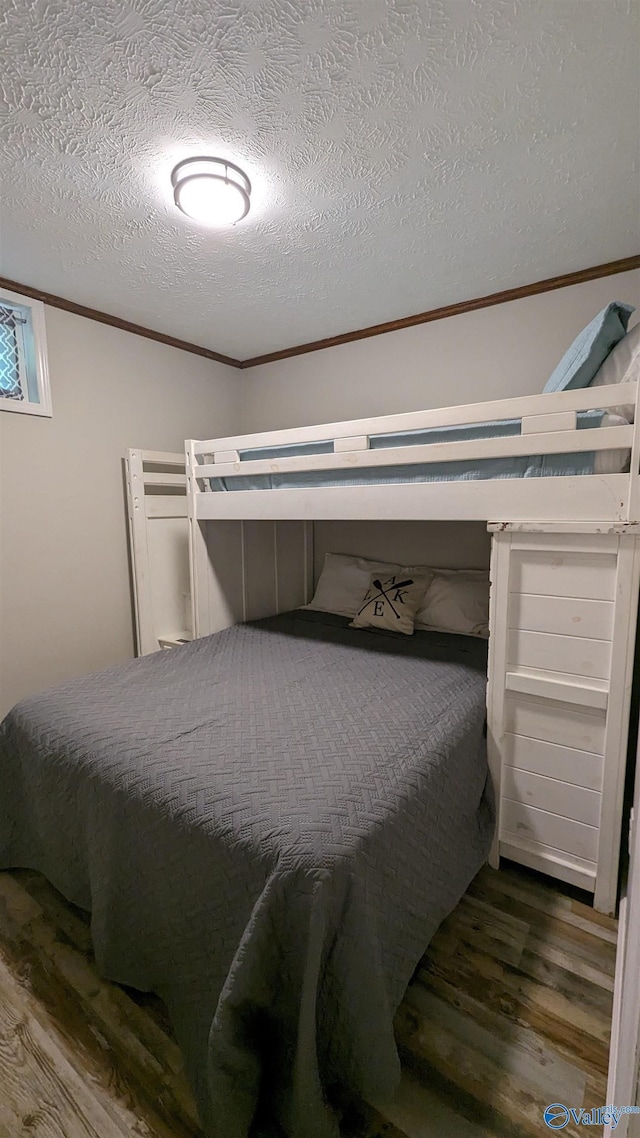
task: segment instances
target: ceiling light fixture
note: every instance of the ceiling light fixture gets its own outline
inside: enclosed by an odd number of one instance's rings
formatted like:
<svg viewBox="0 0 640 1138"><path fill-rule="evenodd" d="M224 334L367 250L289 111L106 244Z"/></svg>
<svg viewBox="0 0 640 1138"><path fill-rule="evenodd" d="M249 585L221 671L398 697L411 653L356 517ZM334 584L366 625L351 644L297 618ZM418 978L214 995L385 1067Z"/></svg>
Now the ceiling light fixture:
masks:
<svg viewBox="0 0 640 1138"><path fill-rule="evenodd" d="M246 216L250 207L251 184L246 174L236 165L223 159L211 157L195 157L179 162L172 171L171 179L174 190L174 201L178 208L189 217L208 226L219 227L235 224Z"/></svg>

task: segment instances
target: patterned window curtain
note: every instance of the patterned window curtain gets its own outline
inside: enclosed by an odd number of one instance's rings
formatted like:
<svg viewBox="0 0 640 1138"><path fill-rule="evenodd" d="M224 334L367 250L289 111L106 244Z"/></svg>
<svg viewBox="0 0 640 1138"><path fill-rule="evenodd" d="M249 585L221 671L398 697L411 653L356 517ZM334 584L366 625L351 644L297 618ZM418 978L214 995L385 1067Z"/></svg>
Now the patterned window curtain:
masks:
<svg viewBox="0 0 640 1138"><path fill-rule="evenodd" d="M24 395L21 384L19 347L17 325L20 319L11 308L0 305L0 398L5 399L24 400Z"/></svg>

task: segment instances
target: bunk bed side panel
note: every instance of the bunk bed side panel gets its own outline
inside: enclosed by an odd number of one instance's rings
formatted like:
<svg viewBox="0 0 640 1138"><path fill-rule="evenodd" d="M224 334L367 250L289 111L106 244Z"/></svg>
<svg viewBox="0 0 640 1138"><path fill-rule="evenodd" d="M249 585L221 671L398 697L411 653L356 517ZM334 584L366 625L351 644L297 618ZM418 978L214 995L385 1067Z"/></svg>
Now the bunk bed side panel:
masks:
<svg viewBox="0 0 640 1138"><path fill-rule="evenodd" d="M344 520L484 521L495 517L510 522L544 520L548 522L627 522L629 506L629 474L599 475L366 485L221 491L195 491L195 512L199 521L228 519L259 520L265 519Z"/></svg>
<svg viewBox="0 0 640 1138"><path fill-rule="evenodd" d="M596 909L611 913L615 910L639 573L638 537L631 533L562 531L561 527L523 533L521 527L494 532L492 563L491 640L489 664L488 715L489 758L498 793L498 827L492 858L495 865L500 854L593 892Z"/></svg>
<svg viewBox="0 0 640 1138"><path fill-rule="evenodd" d="M210 521L203 525L192 516L189 520L191 539L191 565L194 633L196 637L206 636L237 623L291 610L308 602L313 594L313 525L295 521Z"/></svg>

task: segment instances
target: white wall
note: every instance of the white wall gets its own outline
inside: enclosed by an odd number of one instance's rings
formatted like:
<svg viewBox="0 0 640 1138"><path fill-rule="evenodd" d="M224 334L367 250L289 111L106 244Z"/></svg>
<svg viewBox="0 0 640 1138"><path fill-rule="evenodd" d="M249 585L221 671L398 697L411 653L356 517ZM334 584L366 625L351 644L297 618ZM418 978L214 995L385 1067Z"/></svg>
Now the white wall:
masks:
<svg viewBox="0 0 640 1138"><path fill-rule="evenodd" d="M47 306L46 322L53 405L52 420L0 411L0 716L20 697L66 678L128 659L134 651L122 458L127 446L181 452L185 437L204 437L232 431L236 425L240 373L232 368Z"/></svg>
<svg viewBox="0 0 640 1138"><path fill-rule="evenodd" d="M640 309L640 271L636 270L446 319L253 368L242 376L241 430L263 430L472 402L540 392L552 370L579 330L612 299L629 302Z"/></svg>
<svg viewBox="0 0 640 1138"><path fill-rule="evenodd" d="M406 566L427 565L432 567L489 568L491 541L484 522L435 521L427 522L383 521L319 521L314 523L314 579L317 584L326 552L354 554L372 559Z"/></svg>

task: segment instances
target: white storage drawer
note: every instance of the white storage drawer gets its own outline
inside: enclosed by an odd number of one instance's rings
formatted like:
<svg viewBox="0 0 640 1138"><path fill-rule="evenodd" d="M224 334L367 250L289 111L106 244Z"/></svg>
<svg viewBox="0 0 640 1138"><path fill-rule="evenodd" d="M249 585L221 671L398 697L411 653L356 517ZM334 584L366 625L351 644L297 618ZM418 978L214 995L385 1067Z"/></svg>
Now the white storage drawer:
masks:
<svg viewBox="0 0 640 1138"><path fill-rule="evenodd" d="M598 712L591 713L585 709L553 700L525 696L518 693L507 692L504 701L504 729L508 732L582 751L590 752L600 756L604 755L604 746L606 718L604 713Z"/></svg>
<svg viewBox="0 0 640 1138"><path fill-rule="evenodd" d="M599 640L612 640L614 605L612 600L598 600L570 597L553 597L544 595L510 592L510 627L531 632L546 633L563 636L578 636Z"/></svg>
<svg viewBox="0 0 640 1138"><path fill-rule="evenodd" d="M598 848L598 828L591 826L504 798L502 802L502 821L501 832L506 837L523 838L552 847L564 853L595 862L597 858Z"/></svg>
<svg viewBox="0 0 640 1138"><path fill-rule="evenodd" d="M524 736L506 733L503 742L503 770L508 767L557 780L597 792L601 791L603 774L603 759L602 755Z"/></svg>
<svg viewBox="0 0 640 1138"><path fill-rule="evenodd" d="M595 827L599 827L600 803L600 793L555 779L520 770L514 767L504 766L502 792L503 796L511 801L533 807Z"/></svg>
<svg viewBox="0 0 640 1138"><path fill-rule="evenodd" d="M616 566L616 538L603 534L602 551L585 551L585 541L570 540L581 535L564 534L556 549L546 549L536 548L536 541L525 541L526 534L519 537L518 548L514 548L510 590L515 592L556 597L593 599L613 601L615 594Z"/></svg>
<svg viewBox="0 0 640 1138"><path fill-rule="evenodd" d="M488 695L488 748L492 776L498 789L498 822L491 862L496 866L502 854L594 892L595 907L607 913L615 910L634 640L640 572L639 536L634 532L614 532L612 527L541 526L513 523L493 526Z"/></svg>
<svg viewBox="0 0 640 1138"><path fill-rule="evenodd" d="M577 635L561 635L511 628L508 634L507 663L510 668L534 668L603 679L608 677L610 669L611 645L609 641L591 639Z"/></svg>

